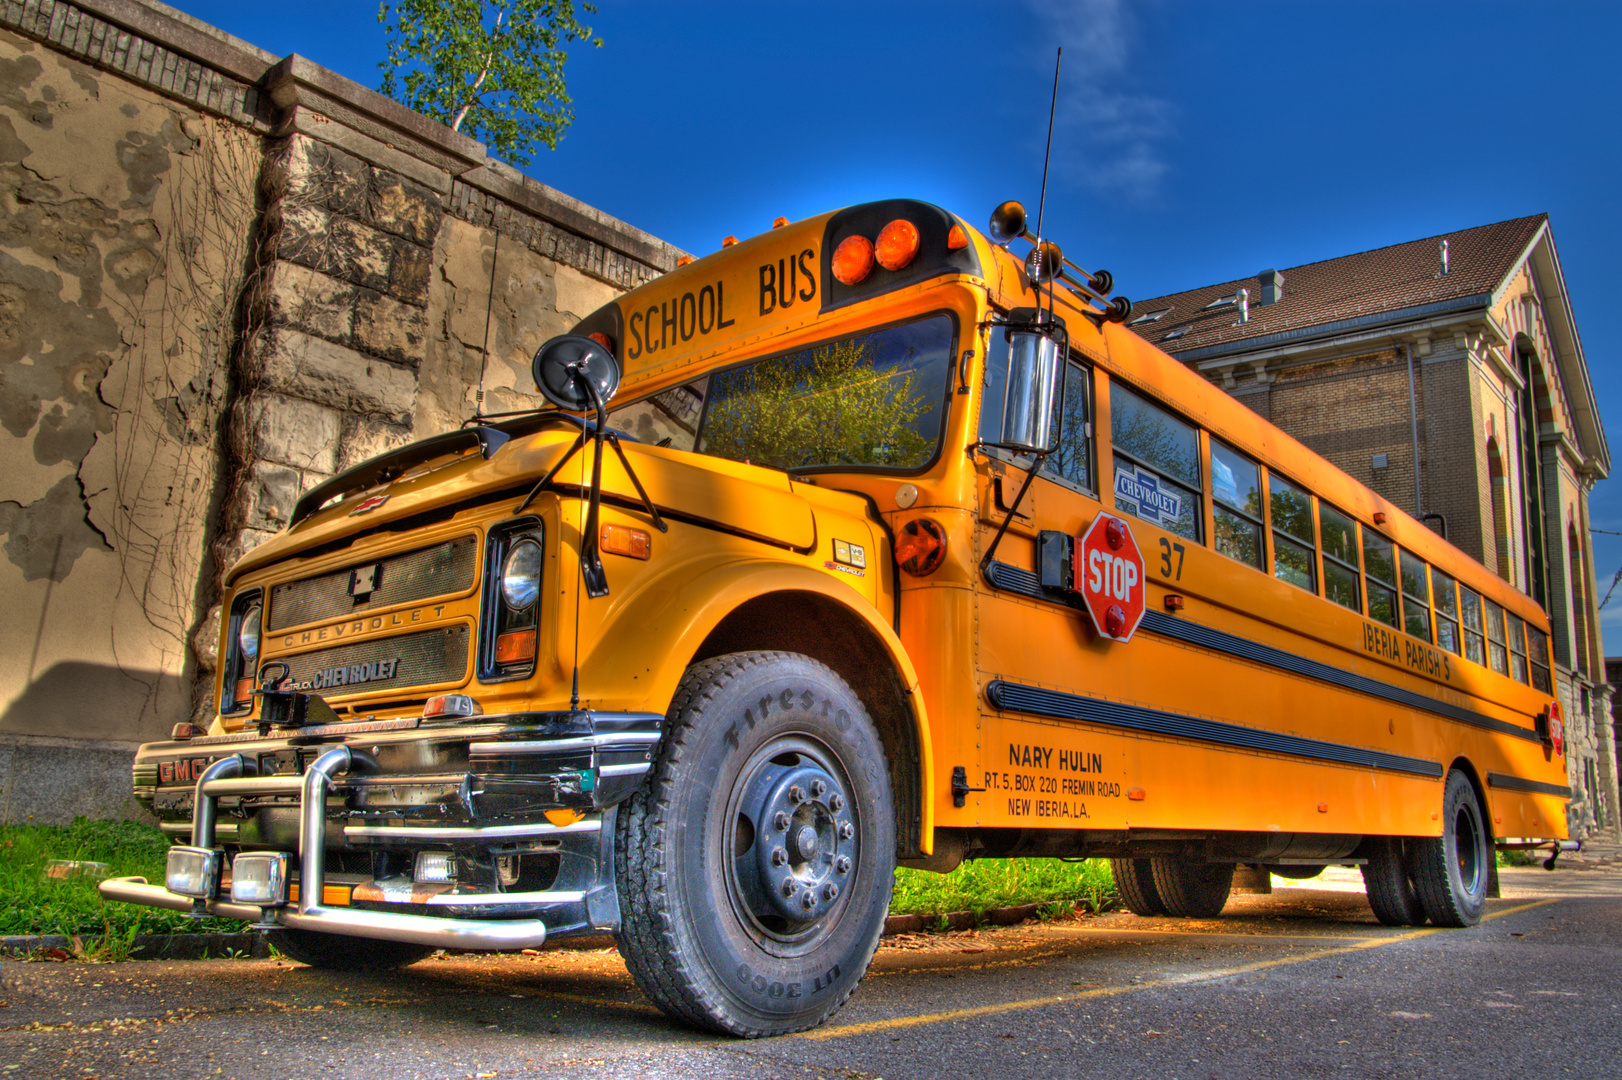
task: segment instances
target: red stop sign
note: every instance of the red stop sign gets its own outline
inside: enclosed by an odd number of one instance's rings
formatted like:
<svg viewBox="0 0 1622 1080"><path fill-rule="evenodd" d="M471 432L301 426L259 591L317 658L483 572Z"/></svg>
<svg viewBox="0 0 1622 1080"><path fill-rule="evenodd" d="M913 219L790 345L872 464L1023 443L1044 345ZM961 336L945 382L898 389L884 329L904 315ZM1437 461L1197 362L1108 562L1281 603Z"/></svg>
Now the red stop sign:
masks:
<svg viewBox="0 0 1622 1080"><path fill-rule="evenodd" d="M1145 569L1143 557L1127 522L1122 518L1100 513L1076 544L1074 566L1075 589L1082 594L1096 630L1102 637L1123 642L1129 641L1144 616L1146 605Z"/></svg>

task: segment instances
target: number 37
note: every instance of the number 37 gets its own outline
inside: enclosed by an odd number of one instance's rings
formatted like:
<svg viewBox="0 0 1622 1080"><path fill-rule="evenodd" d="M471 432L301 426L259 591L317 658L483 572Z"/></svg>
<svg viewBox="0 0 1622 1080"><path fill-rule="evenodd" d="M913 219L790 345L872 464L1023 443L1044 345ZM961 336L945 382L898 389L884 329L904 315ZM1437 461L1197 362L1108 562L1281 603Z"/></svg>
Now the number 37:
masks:
<svg viewBox="0 0 1622 1080"><path fill-rule="evenodd" d="M1184 544L1170 542L1167 538L1161 537L1159 541L1161 564L1160 572L1162 577L1180 580L1185 552ZM1175 568L1172 562L1175 553Z"/></svg>

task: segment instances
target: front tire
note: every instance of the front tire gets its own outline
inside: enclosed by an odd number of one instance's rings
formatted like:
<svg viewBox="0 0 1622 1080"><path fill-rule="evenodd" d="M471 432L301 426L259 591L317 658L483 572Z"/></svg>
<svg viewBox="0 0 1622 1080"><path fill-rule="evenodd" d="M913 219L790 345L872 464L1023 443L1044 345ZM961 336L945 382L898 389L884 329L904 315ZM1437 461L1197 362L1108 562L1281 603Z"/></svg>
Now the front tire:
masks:
<svg viewBox="0 0 1622 1080"><path fill-rule="evenodd" d="M1412 839L1408 843L1414 885L1426 914L1436 926L1463 927L1478 924L1484 912L1491 871L1492 845L1473 785L1463 773L1455 769L1447 776L1442 813L1443 833L1439 838Z"/></svg>
<svg viewBox="0 0 1622 1080"><path fill-rule="evenodd" d="M616 873L624 919L618 942L628 968L644 992L672 1018L705 1030L746 1037L777 1035L818 1026L845 1002L866 973L883 928L894 878L895 828L885 749L860 700L831 669L799 654L754 652L715 657L689 669L670 708L668 732L653 772L617 816Z"/></svg>

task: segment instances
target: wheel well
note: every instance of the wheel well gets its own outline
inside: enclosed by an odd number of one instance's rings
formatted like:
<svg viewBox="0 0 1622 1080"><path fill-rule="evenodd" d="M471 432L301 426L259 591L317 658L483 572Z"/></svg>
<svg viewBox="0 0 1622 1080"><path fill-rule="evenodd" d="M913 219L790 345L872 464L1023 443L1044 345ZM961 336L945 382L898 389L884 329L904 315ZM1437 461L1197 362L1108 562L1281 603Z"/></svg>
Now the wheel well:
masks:
<svg viewBox="0 0 1622 1080"><path fill-rule="evenodd" d="M751 650L779 650L803 654L823 663L845 680L868 710L886 750L897 819L897 856L903 858L918 855L921 836L921 765L916 721L906 701L905 688L880 640L862 620L833 600L811 592L780 592L754 598L730 613L707 637L689 662L694 663L716 656Z"/></svg>

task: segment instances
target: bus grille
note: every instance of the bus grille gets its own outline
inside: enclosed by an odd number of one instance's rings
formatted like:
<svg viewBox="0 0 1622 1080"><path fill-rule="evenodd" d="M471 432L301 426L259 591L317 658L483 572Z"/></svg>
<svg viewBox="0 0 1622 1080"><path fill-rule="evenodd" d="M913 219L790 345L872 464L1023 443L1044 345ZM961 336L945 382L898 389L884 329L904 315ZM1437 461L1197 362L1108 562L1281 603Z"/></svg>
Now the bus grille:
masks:
<svg viewBox="0 0 1622 1080"><path fill-rule="evenodd" d="M268 629L273 632L304 624L359 613L378 608L461 592L472 586L476 567L477 539L467 535L436 546L273 587L269 604ZM359 572L369 590L358 598L351 593L352 575Z"/></svg>
<svg viewBox="0 0 1622 1080"><path fill-rule="evenodd" d="M374 693L425 685L460 682L466 676L470 633L468 625L463 625L368 641L281 658L290 668L289 676L295 689L333 696L349 693Z"/></svg>

